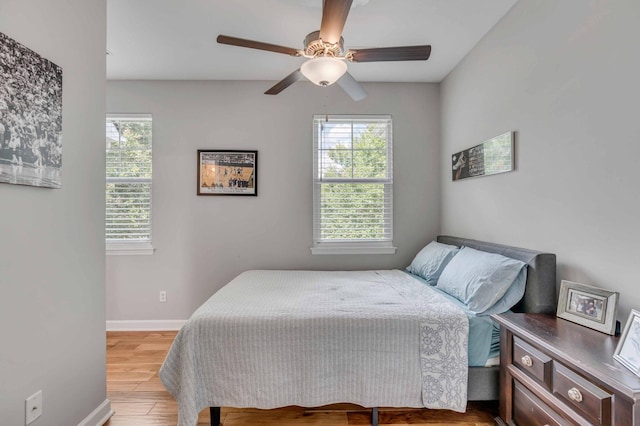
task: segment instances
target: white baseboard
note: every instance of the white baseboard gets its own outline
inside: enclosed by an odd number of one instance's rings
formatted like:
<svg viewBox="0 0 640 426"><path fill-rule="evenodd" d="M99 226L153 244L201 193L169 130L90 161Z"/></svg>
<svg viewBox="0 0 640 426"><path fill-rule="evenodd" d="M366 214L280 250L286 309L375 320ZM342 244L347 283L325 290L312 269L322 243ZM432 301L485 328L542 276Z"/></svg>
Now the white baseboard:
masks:
<svg viewBox="0 0 640 426"><path fill-rule="evenodd" d="M179 330L186 322L186 320L119 320L109 321L106 321L106 331L168 331Z"/></svg>
<svg viewBox="0 0 640 426"><path fill-rule="evenodd" d="M77 426L102 426L112 417L115 412L111 408L110 401L111 400L107 399L102 403L92 412L83 420Z"/></svg>

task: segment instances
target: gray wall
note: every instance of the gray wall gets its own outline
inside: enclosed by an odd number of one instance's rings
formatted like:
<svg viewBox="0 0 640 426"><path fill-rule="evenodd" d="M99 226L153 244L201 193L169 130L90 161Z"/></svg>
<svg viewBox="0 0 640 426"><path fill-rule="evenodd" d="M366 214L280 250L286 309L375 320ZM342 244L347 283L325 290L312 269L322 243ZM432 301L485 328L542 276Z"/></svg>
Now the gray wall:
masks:
<svg viewBox="0 0 640 426"><path fill-rule="evenodd" d="M68 426L78 424L106 400L105 370L104 223L104 149L106 6L104 0L69 0L64 2L44 0L0 0L0 30L63 68L63 189L50 189L0 184L0 424L5 425L24 425L25 398L39 389L43 389L43 416L32 425Z"/></svg>
<svg viewBox="0 0 640 426"><path fill-rule="evenodd" d="M558 277L621 291L620 319L626 319L629 309L640 305L636 267L640 258L638 214L640 210L638 163L640 156L640 121L638 114L640 59L637 53L640 36L640 3L636 0L520 0L442 83L442 230L446 233L551 251L558 255ZM516 131L516 172L451 182L450 154L509 130Z"/></svg>
<svg viewBox="0 0 640 426"><path fill-rule="evenodd" d="M336 86L323 89L301 81L275 97L262 94L273 82L229 82L109 81L107 88L107 111L113 113L153 113L153 242L157 252L152 256L107 256L107 320L186 320L199 305L241 271L252 269L356 269L405 267L420 248L439 231L440 221L439 86L429 84L367 84L368 98L356 104ZM312 115L317 114L392 114L394 135L394 241L399 250L395 255L312 256L309 249L312 241ZM258 149L258 197L196 196L196 149ZM167 290L167 303L158 303L158 292Z"/></svg>

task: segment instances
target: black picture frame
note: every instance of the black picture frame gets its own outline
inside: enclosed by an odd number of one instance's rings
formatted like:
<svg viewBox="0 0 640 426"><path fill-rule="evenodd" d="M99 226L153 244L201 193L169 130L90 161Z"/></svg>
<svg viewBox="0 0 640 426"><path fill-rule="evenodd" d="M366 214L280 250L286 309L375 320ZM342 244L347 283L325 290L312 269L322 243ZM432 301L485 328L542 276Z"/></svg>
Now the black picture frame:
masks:
<svg viewBox="0 0 640 426"><path fill-rule="evenodd" d="M257 182L258 150L221 150L217 149L205 150L197 150L197 195L224 195L247 196L257 196Z"/></svg>

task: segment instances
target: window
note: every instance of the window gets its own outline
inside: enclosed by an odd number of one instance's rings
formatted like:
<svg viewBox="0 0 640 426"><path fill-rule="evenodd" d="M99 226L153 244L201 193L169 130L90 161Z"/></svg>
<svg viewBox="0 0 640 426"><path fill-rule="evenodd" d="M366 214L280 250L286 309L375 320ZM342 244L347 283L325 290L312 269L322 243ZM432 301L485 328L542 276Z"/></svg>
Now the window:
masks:
<svg viewBox="0 0 640 426"><path fill-rule="evenodd" d="M312 254L392 254L397 250L393 246L392 190L393 186L392 159L392 121L390 116L367 116L317 115L313 121L314 157L314 178L313 241Z"/></svg>
<svg viewBox="0 0 640 426"><path fill-rule="evenodd" d="M152 121L150 115L127 115L123 116L107 116L106 125L106 232L107 254L152 254L151 237L152 154Z"/></svg>

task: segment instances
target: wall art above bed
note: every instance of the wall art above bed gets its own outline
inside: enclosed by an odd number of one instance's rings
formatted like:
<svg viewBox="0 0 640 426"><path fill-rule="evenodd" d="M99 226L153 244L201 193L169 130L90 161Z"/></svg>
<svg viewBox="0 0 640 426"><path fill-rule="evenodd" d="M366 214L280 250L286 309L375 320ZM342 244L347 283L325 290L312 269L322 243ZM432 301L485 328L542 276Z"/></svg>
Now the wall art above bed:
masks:
<svg viewBox="0 0 640 426"><path fill-rule="evenodd" d="M62 91L63 81L62 68L4 34L0 32L0 182L41 187L61 188L62 151Z"/></svg>
<svg viewBox="0 0 640 426"><path fill-rule="evenodd" d="M197 195L242 195L257 196L257 151L229 150L198 150L197 177Z"/></svg>
<svg viewBox="0 0 640 426"><path fill-rule="evenodd" d="M483 142L483 143L456 153L452 155L452 180L455 181L471 177L483 176L507 172L514 170L514 132L507 132Z"/></svg>

